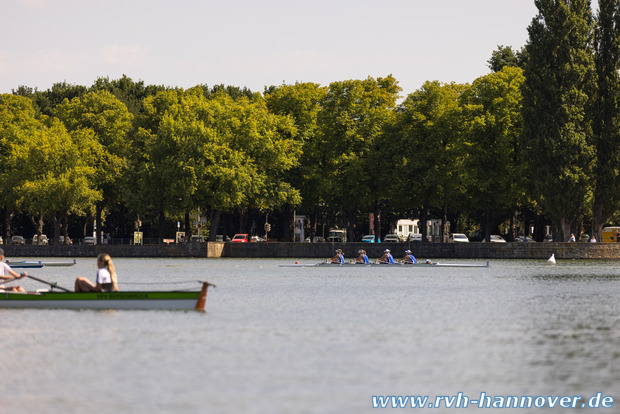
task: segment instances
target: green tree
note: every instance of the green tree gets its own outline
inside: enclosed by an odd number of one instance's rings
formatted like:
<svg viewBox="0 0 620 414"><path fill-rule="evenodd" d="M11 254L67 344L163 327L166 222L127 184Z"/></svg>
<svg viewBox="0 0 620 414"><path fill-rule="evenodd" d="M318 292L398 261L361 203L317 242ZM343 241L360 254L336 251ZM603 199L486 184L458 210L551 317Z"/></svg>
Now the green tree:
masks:
<svg viewBox="0 0 620 414"><path fill-rule="evenodd" d="M408 95L404 102L399 106L395 124L394 145L398 158L394 161L395 172L401 178L400 187L408 190L399 193L400 204L418 207L421 212L420 218L422 223L426 223L430 209L441 211L443 223L442 242L447 241L447 231L448 211L450 207L456 211L463 203L462 199L465 191L465 172L464 168L465 150L461 128L461 110L458 99L468 86L451 83L446 85L435 81L426 83L417 91ZM421 225L422 241L426 240L426 225Z"/></svg>
<svg viewBox="0 0 620 414"><path fill-rule="evenodd" d="M300 194L287 182L285 174L297 163L299 150L291 138L296 132L291 118L270 114L264 100L241 97L235 100L225 93L219 93L210 99L206 99L201 88L194 88L187 91L176 90L160 93L144 102L149 124L155 126L153 130L147 131L150 136L147 147L148 158L144 168L144 193L156 208L161 222L182 207L179 202L191 199L193 204L185 204L185 208L204 206L216 211L214 217L219 216L219 211L245 210L249 208L267 210L283 203L298 203Z"/></svg>
<svg viewBox="0 0 620 414"><path fill-rule="evenodd" d="M61 229L66 239L68 237L67 214L84 215L93 210L96 202L101 199L101 194L93 185L93 177L96 171L94 163L101 152L101 148L90 131L80 130L70 134L58 119L51 119L48 126L42 126L20 144L13 147L6 164L12 169L18 195L17 203L24 212L37 216L53 218L56 224L54 238L58 240ZM37 227L37 234L41 235L42 227Z"/></svg>
<svg viewBox="0 0 620 414"><path fill-rule="evenodd" d="M620 199L617 189L620 184L620 172L617 167L620 163L620 4L619 0L600 0L595 37L595 60L598 86L594 109L593 135L596 154L596 163L594 169L594 179L595 183L592 222L592 233L596 234L597 240L602 240L602 228L605 222L618 210Z"/></svg>
<svg viewBox="0 0 620 414"><path fill-rule="evenodd" d="M353 239L356 213L360 210L367 212L378 207L378 200L384 197L385 190L375 178L378 173L376 164L370 162L369 156L376 147L376 141L383 132L385 125L390 122L401 89L392 75L382 78L368 78L364 80L349 80L330 84L326 94L320 101L321 110L317 119L320 136L318 142L321 153L320 166L325 176L329 178L324 196L329 205L345 214L349 235L349 239ZM379 231L377 223L375 229Z"/></svg>
<svg viewBox="0 0 620 414"><path fill-rule="evenodd" d="M94 186L102 192L103 197L96 207L97 239L101 241L101 233L103 225L102 212L122 202L127 188L128 164L131 143L126 135L132 126L133 115L129 112L126 106L111 93L104 90L89 92L81 97L65 101L56 107L55 113L64 123L71 132L86 130L91 131L101 145L103 150L98 159L94 160L93 166L96 170Z"/></svg>
<svg viewBox="0 0 620 414"><path fill-rule="evenodd" d="M14 166L9 163L9 158L13 151L21 145L40 128L40 123L35 117L35 109L31 100L25 97L8 94L1 94L0 99L0 190L2 194L0 205L4 213L4 221L5 239L10 240L12 229L12 219L18 207L19 193L17 189L19 182L15 173L16 169L33 168L29 164Z"/></svg>
<svg viewBox="0 0 620 414"><path fill-rule="evenodd" d="M297 83L293 85L283 85L267 89L265 93L265 100L270 111L278 115L289 116L294 119L297 133L294 139L296 144L301 150L300 163L290 171L291 185L300 190L302 197L300 210L307 213L310 220L311 240L313 240L317 230L321 206L325 204L325 189L329 179L324 173L321 167L321 162L323 149L321 145L317 121L320 108L320 102L326 94L326 88L314 83Z"/></svg>
<svg viewBox="0 0 620 414"><path fill-rule="evenodd" d="M552 0L535 0L539 13L528 28L529 41L526 46L525 81L523 85L523 122L522 147L535 193L541 196L541 206L561 231L564 240L568 240L570 228L585 211L592 191L591 176L595 152L591 141L592 127L590 112L594 88L595 74L591 40L593 24L590 2L586 0L560 1Z"/></svg>
<svg viewBox="0 0 620 414"><path fill-rule="evenodd" d="M498 45L497 50L493 51L491 58L487 61L489 69L490 69L494 72L498 72L502 70L505 66L512 67L522 67L523 62L523 58L520 51L515 51L509 46Z"/></svg>
<svg viewBox="0 0 620 414"><path fill-rule="evenodd" d="M462 95L460 101L463 108L462 121L462 129L465 134L468 147L464 166L467 171L467 185L471 208L484 210L485 219L485 238L488 243L491 232L496 227L500 212L507 210L522 198L525 192L520 165L520 154L518 142L522 124L521 111L521 86L524 80L523 71L519 68L507 66L499 71L476 79Z"/></svg>

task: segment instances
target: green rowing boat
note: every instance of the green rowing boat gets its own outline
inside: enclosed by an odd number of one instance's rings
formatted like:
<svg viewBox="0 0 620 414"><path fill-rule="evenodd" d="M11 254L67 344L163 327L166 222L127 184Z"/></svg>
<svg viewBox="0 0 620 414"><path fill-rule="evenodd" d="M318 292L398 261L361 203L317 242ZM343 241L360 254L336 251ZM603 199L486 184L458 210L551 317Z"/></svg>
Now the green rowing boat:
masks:
<svg viewBox="0 0 620 414"><path fill-rule="evenodd" d="M7 292L0 290L0 308L26 308L49 309L184 309L204 311L208 287L213 285L207 282L202 282L202 289L198 291L142 291L100 292L74 292L42 291L22 293L16 292Z"/></svg>

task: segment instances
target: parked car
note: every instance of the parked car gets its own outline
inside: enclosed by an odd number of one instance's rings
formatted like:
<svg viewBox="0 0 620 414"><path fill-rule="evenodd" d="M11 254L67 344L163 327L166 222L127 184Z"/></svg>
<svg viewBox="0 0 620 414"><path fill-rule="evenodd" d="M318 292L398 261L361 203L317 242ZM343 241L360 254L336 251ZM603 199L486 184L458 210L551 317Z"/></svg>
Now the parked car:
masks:
<svg viewBox="0 0 620 414"><path fill-rule="evenodd" d="M384 238L383 242L400 242L400 240L397 234L387 234Z"/></svg>
<svg viewBox="0 0 620 414"><path fill-rule="evenodd" d="M250 241L249 235L247 234L235 234L233 238L232 237L232 242L239 242L246 243Z"/></svg>
<svg viewBox="0 0 620 414"><path fill-rule="evenodd" d="M204 236L198 235L192 235L190 239L190 242L195 243L204 243L205 241Z"/></svg>
<svg viewBox="0 0 620 414"><path fill-rule="evenodd" d="M547 234L549 235L546 235L543 241L543 242L547 243L549 242L553 242L553 236L551 234Z"/></svg>
<svg viewBox="0 0 620 414"><path fill-rule="evenodd" d="M450 243L459 242L469 242L469 241L468 237L464 234L460 233L454 233L450 235L449 240Z"/></svg>
<svg viewBox="0 0 620 414"><path fill-rule="evenodd" d="M266 240L265 238L258 236L252 236L251 238L251 242L265 242Z"/></svg>
<svg viewBox="0 0 620 414"><path fill-rule="evenodd" d="M490 242L495 243L505 243L506 241L504 238L499 235L490 235ZM482 242L486 242L485 238L484 240L483 238Z"/></svg>
<svg viewBox="0 0 620 414"><path fill-rule="evenodd" d="M59 241L61 245L65 244L65 238L64 236L60 236L59 239ZM72 241L71 239L67 237L66 244L70 245L74 243Z"/></svg>
<svg viewBox="0 0 620 414"><path fill-rule="evenodd" d="M97 243L96 238L91 236L87 236L89 237L85 237L83 241L83 244L88 245L96 245Z"/></svg>
<svg viewBox="0 0 620 414"><path fill-rule="evenodd" d="M410 233L407 239L410 242L421 242L422 240L422 234L418 233Z"/></svg>
<svg viewBox="0 0 620 414"><path fill-rule="evenodd" d="M41 237L41 244L43 245L47 245L49 242L48 237L44 234L42 234ZM34 245L38 245L38 236L39 235L35 234L32 239L32 244Z"/></svg>
<svg viewBox="0 0 620 414"><path fill-rule="evenodd" d="M323 237L321 236L314 236L313 241L314 243L318 243L323 242L325 241ZM310 237L308 237L303 241L309 243L311 242Z"/></svg>
<svg viewBox="0 0 620 414"><path fill-rule="evenodd" d="M520 236L515 239L516 242L535 242L535 240L528 236Z"/></svg>
<svg viewBox="0 0 620 414"><path fill-rule="evenodd" d="M25 240L23 236L12 236L11 240L11 244L18 245L25 245Z"/></svg>
<svg viewBox="0 0 620 414"><path fill-rule="evenodd" d="M362 237L362 242L375 243L375 235L366 235Z"/></svg>

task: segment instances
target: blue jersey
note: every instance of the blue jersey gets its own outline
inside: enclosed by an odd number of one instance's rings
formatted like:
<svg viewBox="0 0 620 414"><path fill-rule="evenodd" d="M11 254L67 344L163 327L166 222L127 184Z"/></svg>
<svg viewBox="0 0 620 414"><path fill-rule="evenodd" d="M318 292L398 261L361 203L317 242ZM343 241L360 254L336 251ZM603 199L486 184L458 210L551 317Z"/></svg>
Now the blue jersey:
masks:
<svg viewBox="0 0 620 414"><path fill-rule="evenodd" d="M387 253L387 255L386 262L390 264L394 264L394 261L393 256L389 253Z"/></svg>
<svg viewBox="0 0 620 414"><path fill-rule="evenodd" d="M363 256L363 263L365 264L369 264L369 259L367 255L365 253Z"/></svg>
<svg viewBox="0 0 620 414"><path fill-rule="evenodd" d="M345 260L343 254L339 253L338 252L338 256L337 263L344 264L345 262Z"/></svg>
<svg viewBox="0 0 620 414"><path fill-rule="evenodd" d="M411 254L408 254L407 257L411 263L412 263L416 264L417 262L416 258Z"/></svg>

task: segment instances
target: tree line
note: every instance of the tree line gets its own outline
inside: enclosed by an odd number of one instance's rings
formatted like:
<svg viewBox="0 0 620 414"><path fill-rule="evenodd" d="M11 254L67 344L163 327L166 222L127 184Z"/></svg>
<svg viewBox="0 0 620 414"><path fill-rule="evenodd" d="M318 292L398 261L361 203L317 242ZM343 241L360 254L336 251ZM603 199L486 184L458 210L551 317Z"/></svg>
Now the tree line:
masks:
<svg viewBox="0 0 620 414"><path fill-rule="evenodd" d="M620 79L620 0L601 0L595 17L588 0L535 0L539 12L528 28L529 42L519 51L500 45L488 61L491 72L467 84L427 82L406 97L393 76L331 82L327 87L312 83L270 86L260 93L237 87L200 85L187 89L150 85L125 77L115 80L98 78L91 87L59 83L44 92L21 85L11 94L0 95L0 184L5 238L14 233L13 222L27 218L36 233L53 232L54 237L89 233L95 220L98 231L125 238L140 226L147 236L162 238L181 228L188 233L201 233L213 241L217 234L251 233L264 234L263 225L267 220L273 225L270 237L291 241L293 215L305 214L310 237L336 225L347 228L352 241L367 233L371 224L384 235L398 218L442 218L445 238L450 231L475 232L484 237L502 232L511 240L533 228L536 238L541 241L549 225L559 241L582 230L601 236L602 227L618 218L620 192L616 191L620 177ZM198 216L207 218L206 225L196 224Z"/></svg>

